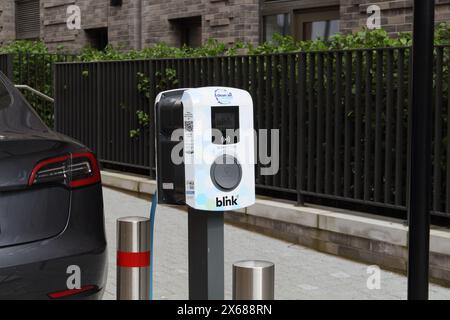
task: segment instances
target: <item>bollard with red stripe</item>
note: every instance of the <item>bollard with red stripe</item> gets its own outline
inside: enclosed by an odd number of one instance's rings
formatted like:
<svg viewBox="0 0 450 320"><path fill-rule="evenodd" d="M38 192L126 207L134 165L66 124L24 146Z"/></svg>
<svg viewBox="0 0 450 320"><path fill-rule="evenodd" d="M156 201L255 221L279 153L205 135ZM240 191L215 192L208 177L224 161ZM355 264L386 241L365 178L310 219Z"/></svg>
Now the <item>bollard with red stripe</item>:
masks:
<svg viewBox="0 0 450 320"><path fill-rule="evenodd" d="M117 220L117 300L150 300L150 219L142 217L126 217Z"/></svg>

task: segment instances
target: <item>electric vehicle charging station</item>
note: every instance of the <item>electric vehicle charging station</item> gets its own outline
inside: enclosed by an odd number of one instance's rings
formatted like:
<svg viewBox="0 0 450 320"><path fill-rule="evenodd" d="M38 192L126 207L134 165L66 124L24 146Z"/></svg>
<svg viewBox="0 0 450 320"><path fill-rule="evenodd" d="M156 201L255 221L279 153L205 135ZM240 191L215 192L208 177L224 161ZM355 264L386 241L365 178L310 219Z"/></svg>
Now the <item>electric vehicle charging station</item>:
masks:
<svg viewBox="0 0 450 320"><path fill-rule="evenodd" d="M221 87L207 87L203 88L181 89L162 92L157 97L155 103L155 112L157 167L158 203L170 205L188 205L189 289L189 298L194 300L205 299L215 299L219 300L224 298L224 244L223 240L224 212L248 207L255 203L255 152L253 120L253 102L249 93L240 89Z"/></svg>

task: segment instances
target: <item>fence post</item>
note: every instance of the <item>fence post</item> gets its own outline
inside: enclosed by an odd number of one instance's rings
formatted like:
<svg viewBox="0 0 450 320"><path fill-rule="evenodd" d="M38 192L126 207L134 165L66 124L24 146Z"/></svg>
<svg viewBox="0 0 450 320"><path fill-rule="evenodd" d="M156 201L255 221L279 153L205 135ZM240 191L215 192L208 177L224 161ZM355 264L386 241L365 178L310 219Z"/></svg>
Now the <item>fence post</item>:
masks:
<svg viewBox="0 0 450 320"><path fill-rule="evenodd" d="M275 267L273 263L265 261L241 261L233 264L233 300L274 300L274 295Z"/></svg>
<svg viewBox="0 0 450 320"><path fill-rule="evenodd" d="M117 300L150 300L150 219L142 217L125 217L117 220Z"/></svg>

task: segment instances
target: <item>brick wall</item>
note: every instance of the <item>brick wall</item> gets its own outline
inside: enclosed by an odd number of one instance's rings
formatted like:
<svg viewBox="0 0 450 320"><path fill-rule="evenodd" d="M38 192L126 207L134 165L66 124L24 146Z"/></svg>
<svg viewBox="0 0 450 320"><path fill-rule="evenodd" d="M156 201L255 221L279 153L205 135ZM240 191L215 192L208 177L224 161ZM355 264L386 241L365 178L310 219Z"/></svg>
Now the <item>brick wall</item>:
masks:
<svg viewBox="0 0 450 320"><path fill-rule="evenodd" d="M240 41L258 43L260 30L259 21L259 0L123 0L122 7L110 7L110 0L41 0L41 38L53 49L59 46L65 47L67 51L77 51L89 44L89 38L85 31L89 29L107 27L108 31L109 42L116 47L124 49L133 49L147 46L163 41L171 45L179 45L179 32L172 21L177 19L201 16L202 30L202 41L206 42L211 37L225 43L230 44ZM413 0L340 0L341 31L345 33L359 31L366 25L367 15L366 10L369 5L376 4L380 6L382 28L386 30L393 35L401 31L412 31L412 6ZM14 13L14 0L0 0L0 45L15 38ZM72 4L80 5L82 17L82 30L68 30L66 25L67 15L67 7ZM436 23L450 21L450 0L436 0ZM141 28L138 20L142 19Z"/></svg>
<svg viewBox="0 0 450 320"><path fill-rule="evenodd" d="M413 15L412 6L413 8L413 0L393 0L389 1L383 0L341 0L340 12L341 18L340 27L342 32L347 33L358 31L365 27L368 15L367 15L367 6L374 4L379 6L381 10L381 27L394 36L397 32L412 31ZM450 22L450 0L436 0L436 23L445 22Z"/></svg>
<svg viewBox="0 0 450 320"><path fill-rule="evenodd" d="M1 0L0 3L0 45L1 45L9 41L14 40L15 36L14 13L14 6L12 0Z"/></svg>
<svg viewBox="0 0 450 320"><path fill-rule="evenodd" d="M198 16L202 16L202 41L204 42L211 38L215 38L224 43L231 44L239 40L247 42L256 43L259 41L259 0L143 0L143 39L145 45L153 44L162 41L172 45L178 45L178 37L177 32L171 20Z"/></svg>
<svg viewBox="0 0 450 320"><path fill-rule="evenodd" d="M76 51L88 44L88 40L85 33L84 29L102 27L107 27L107 0L94 1L84 0L41 0L41 38L46 42L50 49L54 49L59 46L63 46L68 51ZM81 30L69 30L66 25L68 16L67 11L68 6L75 4L81 8Z"/></svg>
<svg viewBox="0 0 450 320"><path fill-rule="evenodd" d="M109 42L116 47L127 49L136 48L137 46L135 33L136 29L136 20L138 9L136 0L124 0L122 7L110 7L110 0L41 0L41 37L53 51L57 46L62 46L68 51L78 51L90 43L86 30L101 28L108 28L108 34ZM67 10L68 6L74 4L79 5L81 12L81 30L69 30L66 25L67 19Z"/></svg>
<svg viewBox="0 0 450 320"><path fill-rule="evenodd" d="M117 48L128 49L136 49L163 41L173 45L179 45L179 31L174 27L173 19L201 16L202 28L202 41L206 42L210 38L215 38L223 42L230 44L240 41L255 43L259 42L259 0L123 0L122 7L110 7L110 0L41 0L41 37L47 44L52 51L61 46L67 51L78 51L90 43L86 30L98 28L108 28L109 43ZM14 0L0 0L0 26L4 28L0 33L0 42L9 39L14 39ZM69 30L66 25L67 19L67 6L77 4L81 10L81 30ZM142 25L138 23L142 18Z"/></svg>

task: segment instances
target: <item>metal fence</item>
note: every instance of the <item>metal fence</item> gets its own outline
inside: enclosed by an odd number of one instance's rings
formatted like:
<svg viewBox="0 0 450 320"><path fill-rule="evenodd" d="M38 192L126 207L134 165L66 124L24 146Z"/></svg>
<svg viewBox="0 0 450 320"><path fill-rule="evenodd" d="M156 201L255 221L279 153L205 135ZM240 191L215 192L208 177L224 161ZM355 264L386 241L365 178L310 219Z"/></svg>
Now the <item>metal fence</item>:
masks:
<svg viewBox="0 0 450 320"><path fill-rule="evenodd" d="M408 117L410 106L411 61L409 48L367 49L251 56L57 64L55 70L56 129L83 142L96 151L103 163L148 170L150 177L155 178L155 164L153 120L153 104L156 94L160 91L173 88L215 85L231 86L246 89L252 94L255 104L255 127L261 129L280 129L280 170L276 176L261 176L258 163L257 182L259 190L279 192L296 196L298 201L331 200L336 206L352 204L386 210L404 210L406 203L409 142L408 137ZM433 214L447 216L450 211L450 152L448 141L450 109L448 95L450 83L449 74L449 47L436 47L434 86L435 100L432 106L434 111L433 192ZM150 125L141 123L137 113L149 115ZM140 129L138 136L131 138L129 132Z"/></svg>

